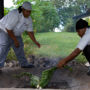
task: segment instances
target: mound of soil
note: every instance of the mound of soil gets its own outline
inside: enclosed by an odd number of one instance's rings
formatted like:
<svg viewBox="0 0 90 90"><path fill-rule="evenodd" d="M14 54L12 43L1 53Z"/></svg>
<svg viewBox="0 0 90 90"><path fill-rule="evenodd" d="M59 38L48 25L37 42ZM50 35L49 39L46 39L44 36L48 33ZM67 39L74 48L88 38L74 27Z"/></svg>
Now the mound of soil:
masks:
<svg viewBox="0 0 90 90"><path fill-rule="evenodd" d="M30 83L30 78L26 76L20 77L21 78L16 78L15 75L18 75L23 72L28 72L32 73L32 74L40 77L43 70L44 70L51 67L56 65L60 59L60 58L55 59L45 58L46 57L42 58L38 58L30 56L28 60L32 60L29 62L33 61L31 62L36 66L33 68L27 69L23 69L19 66L17 62L13 61L14 63L16 65L10 64L12 61L10 62L6 62L6 64L4 68L3 67L3 71L0 75L0 88L31 88ZM56 71L53 76L51 80L45 89L60 89L75 90L90 90L90 76L86 76L88 75L86 74L88 69L85 65L80 64L74 61L73 61L68 64L72 69L73 70L70 70L66 68L64 68L56 70Z"/></svg>

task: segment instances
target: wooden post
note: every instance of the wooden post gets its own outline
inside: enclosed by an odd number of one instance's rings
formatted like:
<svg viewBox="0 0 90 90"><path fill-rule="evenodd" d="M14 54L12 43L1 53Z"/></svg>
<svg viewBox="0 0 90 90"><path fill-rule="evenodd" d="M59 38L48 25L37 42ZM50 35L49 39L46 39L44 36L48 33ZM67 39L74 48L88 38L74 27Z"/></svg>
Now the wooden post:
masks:
<svg viewBox="0 0 90 90"><path fill-rule="evenodd" d="M0 20L4 15L4 0L0 0Z"/></svg>

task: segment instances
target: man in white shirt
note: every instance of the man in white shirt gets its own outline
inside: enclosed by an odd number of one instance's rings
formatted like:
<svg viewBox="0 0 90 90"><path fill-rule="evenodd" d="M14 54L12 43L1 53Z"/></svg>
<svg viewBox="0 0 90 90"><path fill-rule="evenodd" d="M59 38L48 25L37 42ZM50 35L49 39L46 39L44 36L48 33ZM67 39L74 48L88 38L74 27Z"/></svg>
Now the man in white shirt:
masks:
<svg viewBox="0 0 90 90"><path fill-rule="evenodd" d="M59 68L63 67L65 64L72 60L77 56L83 51L84 54L89 63L90 63L90 29L88 25L88 22L84 21L86 20L81 19L77 21L76 26L76 30L78 34L81 38L76 48L70 55L65 58L61 60L60 61L57 66ZM87 74L90 75L90 68Z"/></svg>
<svg viewBox="0 0 90 90"><path fill-rule="evenodd" d="M29 2L25 2L17 9L15 9L10 12L0 20L0 70L4 65L4 63L6 59L6 57L11 46L12 46L12 47L14 50L17 57L22 68L30 68L34 67L33 65L28 63L26 58L24 54L24 50L23 49L24 45L22 41L21 35L24 31L28 31L27 32L29 36L36 45L40 48L40 45L36 40L34 36L33 28L32 24L32 20L30 16L32 10L31 3Z"/></svg>

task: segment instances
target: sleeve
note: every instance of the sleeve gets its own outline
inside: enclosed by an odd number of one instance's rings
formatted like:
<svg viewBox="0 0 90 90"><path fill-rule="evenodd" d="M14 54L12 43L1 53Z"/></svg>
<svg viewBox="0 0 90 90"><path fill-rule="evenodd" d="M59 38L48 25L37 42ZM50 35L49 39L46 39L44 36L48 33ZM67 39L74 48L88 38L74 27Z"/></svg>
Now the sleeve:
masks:
<svg viewBox="0 0 90 90"><path fill-rule="evenodd" d="M5 27L6 28L10 30L12 30L17 24L18 20L18 16L16 12L11 11L8 15Z"/></svg>
<svg viewBox="0 0 90 90"><path fill-rule="evenodd" d="M33 28L32 19L30 17L29 20L27 31L29 32L33 32Z"/></svg>
<svg viewBox="0 0 90 90"><path fill-rule="evenodd" d="M81 49L79 50L84 50L84 49L88 44L89 41L90 43L90 34L86 34L88 35L83 36L80 40L77 46L77 48Z"/></svg>

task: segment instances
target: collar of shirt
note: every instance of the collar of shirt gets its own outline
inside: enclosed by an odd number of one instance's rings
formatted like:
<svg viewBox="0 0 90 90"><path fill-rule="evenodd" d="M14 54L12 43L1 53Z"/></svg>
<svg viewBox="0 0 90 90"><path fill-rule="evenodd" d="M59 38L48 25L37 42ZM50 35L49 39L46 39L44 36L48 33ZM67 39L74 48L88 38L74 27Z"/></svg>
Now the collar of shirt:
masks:
<svg viewBox="0 0 90 90"><path fill-rule="evenodd" d="M85 34L86 34L90 33L90 28L86 28L86 30Z"/></svg>

